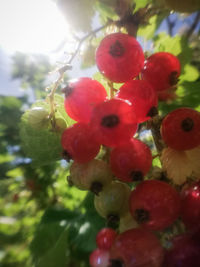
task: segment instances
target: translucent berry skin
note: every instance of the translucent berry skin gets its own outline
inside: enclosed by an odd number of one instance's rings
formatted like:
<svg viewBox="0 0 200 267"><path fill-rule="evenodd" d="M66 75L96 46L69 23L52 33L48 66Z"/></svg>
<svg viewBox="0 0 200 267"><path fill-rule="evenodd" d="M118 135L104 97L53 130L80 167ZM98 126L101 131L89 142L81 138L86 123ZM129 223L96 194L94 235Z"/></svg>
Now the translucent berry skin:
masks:
<svg viewBox="0 0 200 267"><path fill-rule="evenodd" d="M107 95L105 88L97 81L95 80L90 79L92 78L83 77L73 81L69 83L67 87L62 90L65 94L64 106L67 114L73 119L76 121L88 123L90 121L92 109L98 104L102 102L106 99Z"/></svg>
<svg viewBox="0 0 200 267"><path fill-rule="evenodd" d="M178 218L180 211L180 207L181 203L179 194L173 187L166 183L161 181L155 180L148 180L139 184L136 189L132 191L130 198L130 211L134 219L141 225L147 229L152 230L162 230L169 226Z"/></svg>
<svg viewBox="0 0 200 267"><path fill-rule="evenodd" d="M133 37L127 34L119 33L114 33L105 37L101 42L96 52L96 63L101 73L105 75L105 77L114 82L118 83L125 82L134 78L139 74L144 64L144 55L141 47L137 40Z"/></svg>
<svg viewBox="0 0 200 267"><path fill-rule="evenodd" d="M120 216L125 214L128 210L129 209L128 202L130 195L131 191L129 186L123 183L115 181L114 181L107 186L106 186L102 192L100 192L99 196L95 196L94 201L94 205L97 211L102 217L107 218L111 215L113 216L117 216L119 218Z"/></svg>
<svg viewBox="0 0 200 267"><path fill-rule="evenodd" d="M104 228L102 229L98 232L98 233L96 237L96 243L98 248L100 249L109 250L111 247L117 235L116 231L115 231L111 228Z"/></svg>
<svg viewBox="0 0 200 267"><path fill-rule="evenodd" d="M63 148L68 157L79 163L84 163L88 162L94 158L98 153L100 148L99 144L95 141L93 132L92 131L89 126L89 125L82 123L77 123L72 126L68 128L62 133L61 142Z"/></svg>
<svg viewBox="0 0 200 267"><path fill-rule="evenodd" d="M93 267L108 267L109 261L109 252L106 250L98 249L98 248L96 249L91 253L89 258L90 266Z"/></svg>
<svg viewBox="0 0 200 267"><path fill-rule="evenodd" d="M172 240L172 246L170 250L166 252L164 259L163 267L199 267L200 265L200 253L199 255L200 249L200 240L195 240L192 235L188 234L184 234L176 237Z"/></svg>
<svg viewBox="0 0 200 267"><path fill-rule="evenodd" d="M94 132L97 140L100 144L105 145L109 147L114 147L124 143L128 141L135 133L137 129L136 117L131 104L126 102L125 100L115 99L111 99L100 104L93 109L90 125Z"/></svg>
<svg viewBox="0 0 200 267"><path fill-rule="evenodd" d="M101 160L94 159L86 163L81 163L73 162L73 163L70 168L70 180L73 184L74 185L81 190L90 190L96 194L97 194L104 189L103 188L113 180L113 175L109 166L107 163Z"/></svg>
<svg viewBox="0 0 200 267"><path fill-rule="evenodd" d="M112 264L108 267L120 266L118 267L140 267L138 266L145 267L160 267L163 259L163 249L159 241L155 235L149 231L143 229L137 228L139 229L134 229L128 230L118 235L113 244L110 251L110 259ZM118 265L114 265L115 261L117 261Z"/></svg>
<svg viewBox="0 0 200 267"><path fill-rule="evenodd" d="M116 176L119 179L124 182L131 182L140 180L140 182L150 169L152 164L152 156L151 151L148 146L141 141L133 138L130 141L123 145L113 148L110 155L110 165L113 172Z"/></svg>
<svg viewBox="0 0 200 267"><path fill-rule="evenodd" d="M158 101L157 93L154 89L147 81L139 80L133 80L127 82L123 85L120 88L117 94L116 93L116 97L128 100L132 103L137 119L138 123L144 122L150 118L151 114L154 115L152 112L157 107Z"/></svg>
<svg viewBox="0 0 200 267"><path fill-rule="evenodd" d="M196 227L200 227L200 181L196 182L195 182L189 186L188 186L182 190L181 195L182 202L181 211L181 217L184 223L188 229L195 229Z"/></svg>
<svg viewBox="0 0 200 267"><path fill-rule="evenodd" d="M180 73L181 68L180 63L177 57L176 58L173 54L166 52L159 52L150 56L145 62L144 67L141 73L142 75L142 79L148 81L156 91L166 90L177 84Z"/></svg>
<svg viewBox="0 0 200 267"><path fill-rule="evenodd" d="M162 123L161 130L161 134L164 141L170 148L177 150L189 150L194 148L199 145L200 145L200 113L190 108L179 108L169 113L165 118Z"/></svg>

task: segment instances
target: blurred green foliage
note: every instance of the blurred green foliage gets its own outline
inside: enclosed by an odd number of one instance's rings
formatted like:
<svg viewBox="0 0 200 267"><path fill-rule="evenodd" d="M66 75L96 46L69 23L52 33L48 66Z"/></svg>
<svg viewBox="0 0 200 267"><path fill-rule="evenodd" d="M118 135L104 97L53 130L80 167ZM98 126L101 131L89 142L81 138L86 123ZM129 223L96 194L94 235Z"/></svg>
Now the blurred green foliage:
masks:
<svg viewBox="0 0 200 267"><path fill-rule="evenodd" d="M24 114L20 123L21 116L31 105L26 97L17 98L13 97L0 96L0 240L0 267L81 267L89 266L88 259L89 254L95 247L95 236L99 229L105 226L105 222L95 211L93 203L93 195L67 185L66 178L68 174L69 164L59 160L61 155L60 136L49 128L40 131L30 128L27 118L29 113ZM120 0L125 5L135 5L135 11L149 4L158 12L139 28L138 35L144 42L144 46L148 53L159 51L167 51L172 53L180 59L182 66L182 72L179 83L176 100L167 102L159 102L159 112L164 115L171 110L181 106L186 106L194 108L200 111L200 80L199 76L200 64L199 30L193 33L189 40L184 32L173 37L168 33L158 31L159 27L169 15L169 10L161 9L157 1L139 0ZM100 22L104 23L111 19L119 19L120 13L117 0L86 0L82 1L58 0L58 4L67 19L72 26L77 37L81 32L88 33L93 27L94 17L98 17ZM36 56L17 53L14 57L13 78L21 78L21 88L31 88L37 101L34 106L45 106L49 111L49 103L44 100L47 96L46 87L46 77L54 68L46 57L40 55ZM94 63L94 50L89 56L87 46L93 45L93 51L106 32L102 30L100 34L92 36L83 52L82 68L91 67ZM59 95L55 97L56 107L56 116L63 118L69 127L73 122L65 113L63 105L63 97ZM108 83L100 73L96 73L94 77L104 85L109 93ZM159 166L159 159L154 159L154 165ZM120 85L114 84L114 88L118 89ZM152 145L152 138L146 141Z"/></svg>

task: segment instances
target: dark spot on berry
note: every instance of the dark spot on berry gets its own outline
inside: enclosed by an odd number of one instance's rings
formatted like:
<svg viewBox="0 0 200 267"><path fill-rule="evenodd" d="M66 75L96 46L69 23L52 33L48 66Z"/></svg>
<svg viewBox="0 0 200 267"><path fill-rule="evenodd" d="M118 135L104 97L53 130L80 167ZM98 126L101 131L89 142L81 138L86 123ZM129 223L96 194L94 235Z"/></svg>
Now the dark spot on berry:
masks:
<svg viewBox="0 0 200 267"><path fill-rule="evenodd" d="M124 52L125 52L125 50L121 43L117 40L115 43L110 46L110 48L109 53L114 57L119 57L123 56Z"/></svg>
<svg viewBox="0 0 200 267"><path fill-rule="evenodd" d="M98 194L102 191L103 187L102 183L101 183L97 181L95 182L94 182L91 184L90 191L94 193L96 195L100 195Z"/></svg>
<svg viewBox="0 0 200 267"><path fill-rule="evenodd" d="M134 217L135 219L139 224L148 222L149 220L149 212L147 210L143 209L136 209L134 213Z"/></svg>
<svg viewBox="0 0 200 267"><path fill-rule="evenodd" d="M65 149L62 154L63 159L65 159L68 163L71 159L72 161L72 157Z"/></svg>
<svg viewBox="0 0 200 267"><path fill-rule="evenodd" d="M178 82L179 81L178 76L178 72L176 71L174 71L170 73L169 78L169 84L172 86L176 85Z"/></svg>
<svg viewBox="0 0 200 267"><path fill-rule="evenodd" d="M188 132L192 130L194 126L194 123L192 119L188 117L189 118L184 119L181 123L181 128L184 130L182 131Z"/></svg>
<svg viewBox="0 0 200 267"><path fill-rule="evenodd" d="M153 117L157 115L158 115L158 109L157 108L153 106L154 107L151 107L147 114L148 117Z"/></svg>
<svg viewBox="0 0 200 267"><path fill-rule="evenodd" d="M140 171L132 171L130 174L130 178L131 176L132 181L142 181L144 177L142 172Z"/></svg>
<svg viewBox="0 0 200 267"><path fill-rule="evenodd" d="M118 259L110 259L110 262L108 267L125 267L125 266L122 260Z"/></svg>
<svg viewBox="0 0 200 267"><path fill-rule="evenodd" d="M120 220L119 215L115 214L109 214L107 217L107 227L109 227L113 229L117 229L119 226L119 222Z"/></svg>
<svg viewBox="0 0 200 267"><path fill-rule="evenodd" d="M119 124L119 120L118 116L117 116L114 114L110 115L109 115L102 118L101 125L105 127L111 128L117 126Z"/></svg>
<svg viewBox="0 0 200 267"><path fill-rule="evenodd" d="M62 89L62 93L64 93L66 98L72 94L74 88L72 86L68 85L66 87Z"/></svg>

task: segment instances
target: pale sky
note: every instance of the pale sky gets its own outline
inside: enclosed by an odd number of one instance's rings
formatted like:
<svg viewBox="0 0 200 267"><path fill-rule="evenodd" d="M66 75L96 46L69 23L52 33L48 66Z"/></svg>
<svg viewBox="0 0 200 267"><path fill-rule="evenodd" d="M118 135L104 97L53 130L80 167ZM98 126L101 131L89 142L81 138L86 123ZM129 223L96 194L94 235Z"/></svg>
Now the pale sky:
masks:
<svg viewBox="0 0 200 267"><path fill-rule="evenodd" d="M0 0L0 95L4 95L6 94L18 96L23 94L23 91L19 87L19 81L12 81L10 76L11 68L11 61L9 56L18 51L25 53L41 53L49 56L53 64L60 61L62 62L66 56L65 52L69 53L74 51L75 44L70 32L70 27L54 2L50 0ZM73 70L69 72L70 77L75 78L83 76L90 76L93 74L90 69L88 70L80 70L78 60L76 59L73 65ZM56 50L65 39L66 41L65 46L60 50Z"/></svg>

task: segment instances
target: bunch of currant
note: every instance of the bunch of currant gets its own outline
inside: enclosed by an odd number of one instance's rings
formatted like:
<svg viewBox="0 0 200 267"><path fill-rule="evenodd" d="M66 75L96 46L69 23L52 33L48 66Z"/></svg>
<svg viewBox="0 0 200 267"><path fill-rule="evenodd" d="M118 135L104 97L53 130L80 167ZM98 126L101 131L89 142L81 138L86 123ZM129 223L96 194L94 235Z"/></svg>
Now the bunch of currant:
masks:
<svg viewBox="0 0 200 267"><path fill-rule="evenodd" d="M101 42L96 52L96 64L100 71L109 82L111 94L109 98L105 89L98 81L85 77L70 82L63 90L65 97L64 104L66 112L76 123L64 130L61 139L63 151L63 157L67 160L73 160L70 170L69 182L82 190L89 190L95 193L94 204L98 213L107 220L109 226L118 225L117 231L107 226L97 234L97 248L90 256L90 266L95 267L131 267L138 266L142 267L177 266L200 266L200 243L198 227L200 220L200 185L198 181L193 184L183 188L181 193L172 183L153 178L146 177L152 166L152 154L150 149L145 143L134 137L141 123L154 120L158 115L157 107L159 98L163 99L174 94L181 70L179 60L172 54L165 52L158 52L145 59L142 48L135 38L123 33L114 33L105 37ZM200 145L200 113L192 109L184 107L173 111L164 118L161 125L160 138L165 146L178 151L192 150ZM188 232L171 241L171 247L168 251L158 238L160 232L171 226L180 217ZM121 87L116 91L112 83L122 83Z"/></svg>

